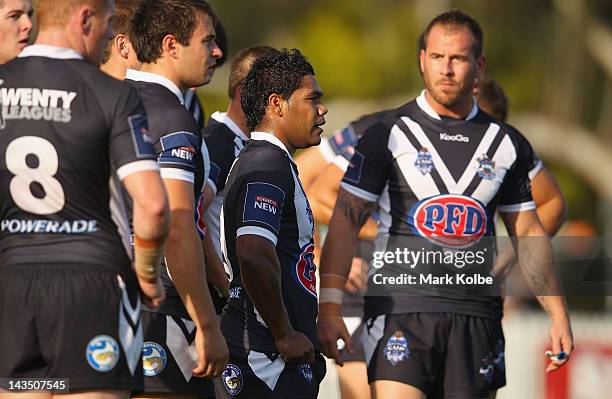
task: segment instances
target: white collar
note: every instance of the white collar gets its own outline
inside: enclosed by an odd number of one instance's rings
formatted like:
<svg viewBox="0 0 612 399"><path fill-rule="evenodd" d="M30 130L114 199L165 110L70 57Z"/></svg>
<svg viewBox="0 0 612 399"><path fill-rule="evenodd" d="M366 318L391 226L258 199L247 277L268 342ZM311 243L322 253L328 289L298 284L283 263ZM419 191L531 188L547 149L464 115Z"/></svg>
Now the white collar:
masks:
<svg viewBox="0 0 612 399"><path fill-rule="evenodd" d="M421 109L423 111L431 117L438 120L441 120L441 118L430 105L425 96L426 90L423 90L416 100L417 104ZM478 108L476 99L474 97L473 103L473 107L468 115L464 120L468 121L475 117L478 112Z"/></svg>
<svg viewBox="0 0 612 399"><path fill-rule="evenodd" d="M185 105L184 97L182 93L179 89L172 81L165 77L161 75L154 73L146 72L130 69L126 70L126 78L135 81L139 81L159 84L165 87L173 93L179 100L182 105Z"/></svg>
<svg viewBox="0 0 612 399"><path fill-rule="evenodd" d="M287 154L292 162L296 163L293 158L284 144L276 137L272 133L266 132L252 132L250 139L253 140L257 140L266 141L271 143L284 150Z"/></svg>
<svg viewBox="0 0 612 399"><path fill-rule="evenodd" d="M234 121L228 116L226 112L221 112L217 111L212 114L211 117L218 122L227 125L230 130L239 138L247 142L249 139L246 135Z"/></svg>
<svg viewBox="0 0 612 399"><path fill-rule="evenodd" d="M83 60L83 56L75 50L71 48L65 48L56 46L40 44L36 44L25 47L18 56L19 58L26 57L37 56L58 59L76 59Z"/></svg>

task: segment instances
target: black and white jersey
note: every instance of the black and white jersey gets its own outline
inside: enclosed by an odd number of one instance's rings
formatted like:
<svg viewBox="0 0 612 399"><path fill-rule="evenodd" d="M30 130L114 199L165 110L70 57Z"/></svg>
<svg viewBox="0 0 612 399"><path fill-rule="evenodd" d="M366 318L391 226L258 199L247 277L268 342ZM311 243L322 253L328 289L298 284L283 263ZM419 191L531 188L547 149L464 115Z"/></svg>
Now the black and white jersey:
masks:
<svg viewBox="0 0 612 399"><path fill-rule="evenodd" d="M194 204L198 204L202 189L208 177L209 169L208 151L202 139L200 130L192 115L184 105L183 95L176 85L166 78L157 74L131 70L127 70L126 80L137 89L149 117L149 130L156 152L162 178L181 180L194 185ZM189 317L175 288L168 273L167 268L163 268L162 279L166 288L167 299L158 311L165 314L170 314L181 317ZM196 227L196 222L194 217L194 230Z"/></svg>
<svg viewBox="0 0 612 399"><path fill-rule="evenodd" d="M531 196L529 173L534 167L534 152L525 138L511 126L499 123L475 105L465 120L441 117L429 106L423 92L417 99L399 108L365 117L359 121L364 130L340 186L354 195L378 204L379 223L376 251L392 250L398 242L411 251L438 250L445 254L478 249L485 241L489 246L492 240L484 238L493 235L493 220L495 211L512 212L531 210L536 208ZM471 294L470 290L449 286L439 290L443 294L436 296L424 296L392 295L392 287L388 297L372 296L366 298L366 314L441 311L495 318L502 316L499 297ZM434 272L457 271L458 266L432 262L428 265L417 266ZM495 248L490 248L479 268L488 272L492 266Z"/></svg>
<svg viewBox="0 0 612 399"><path fill-rule="evenodd" d="M200 129L203 129L205 126L205 116L203 107L198 97L197 93L197 89L194 88L187 91L184 96L184 104L187 109L191 112L194 118Z"/></svg>
<svg viewBox="0 0 612 399"><path fill-rule="evenodd" d="M215 195L214 201L209 206L205 213L205 220L207 228L207 232L211 238L220 259L222 257L220 239L220 216L225 194L225 184L232 165L235 159L247 143L248 138L236 123L225 113L215 112L211 117L203 135L210 154L210 171L207 185L212 188Z"/></svg>
<svg viewBox="0 0 612 399"><path fill-rule="evenodd" d="M131 272L128 219L120 189L120 181L133 173L158 169L151 140L148 136L145 110L135 90L128 85L111 78L83 60L75 50L44 45L33 45L26 48L17 59L0 67L0 98L2 111L0 121L0 266L28 263L73 265L111 269L122 273Z"/></svg>
<svg viewBox="0 0 612 399"><path fill-rule="evenodd" d="M311 209L298 177L297 167L281 141L269 133L253 132L250 141L238 157L232 168L226 184L226 194L222 212L221 227L221 238L224 260L232 271L229 303L222 318L222 330L229 344L257 351L276 351L273 338L264 321L250 299L242 283L240 269L236 253L236 238L243 235L255 235L263 237L274 243L281 268L281 283L283 300L291 323L294 329L305 334L312 342L316 343L315 323L317 314L317 299L313 241L314 225Z"/></svg>
<svg viewBox="0 0 612 399"><path fill-rule="evenodd" d="M358 141L375 119L381 116L385 116L385 111L378 113L369 115L351 123L342 129L337 131L331 136L323 139L319 147L319 151L327 162L334 164L344 171L348 168L349 163L354 153ZM530 146L530 157L529 178L532 180L543 169L543 163L535 151Z"/></svg>

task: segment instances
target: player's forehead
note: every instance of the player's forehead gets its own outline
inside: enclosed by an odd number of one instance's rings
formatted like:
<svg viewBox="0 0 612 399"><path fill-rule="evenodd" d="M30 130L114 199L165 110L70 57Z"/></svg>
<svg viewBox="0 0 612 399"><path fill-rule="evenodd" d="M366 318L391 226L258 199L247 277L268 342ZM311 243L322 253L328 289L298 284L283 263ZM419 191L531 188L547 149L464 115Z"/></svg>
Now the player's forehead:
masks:
<svg viewBox="0 0 612 399"><path fill-rule="evenodd" d="M300 79L300 84L294 93L298 94L302 96L322 96L323 94L321 89L316 79L315 75L305 75Z"/></svg>
<svg viewBox="0 0 612 399"><path fill-rule="evenodd" d="M431 29L427 37L426 46L426 51L429 53L440 53L442 54L451 51L454 53L470 53L474 42L474 38L468 27L462 25L452 24L436 24Z"/></svg>
<svg viewBox="0 0 612 399"><path fill-rule="evenodd" d="M5 12L19 11L28 12L31 8L31 0L0 0L0 4L2 4L0 7L0 12L7 13Z"/></svg>
<svg viewBox="0 0 612 399"><path fill-rule="evenodd" d="M195 28L193 33L193 37L200 38L211 37L215 37L215 31L212 17L203 11L199 11L196 15L196 23Z"/></svg>

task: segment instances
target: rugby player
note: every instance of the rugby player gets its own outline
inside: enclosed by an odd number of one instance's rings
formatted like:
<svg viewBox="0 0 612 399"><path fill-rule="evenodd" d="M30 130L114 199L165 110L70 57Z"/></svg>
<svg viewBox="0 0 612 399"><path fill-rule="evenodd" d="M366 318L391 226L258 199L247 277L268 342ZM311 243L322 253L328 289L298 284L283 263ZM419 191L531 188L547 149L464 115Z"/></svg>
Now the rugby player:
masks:
<svg viewBox="0 0 612 399"><path fill-rule="evenodd" d="M151 307L159 306L164 296L159 265L169 219L167 199L153 148L148 137L145 110L135 90L99 71L98 66L111 31L109 22L114 10L113 1L39 0L37 9L40 30L35 44L24 49L18 58L0 67L0 96L8 111L0 126L0 227L0 340L5 352L0 367L0 378L68 378L70 393L61 397L128 398L131 390L142 389L141 348L143 343L138 285L145 304ZM131 196L134 207L134 271L131 265L130 230L121 196L120 179ZM28 393L24 394L0 393L0 397L22 396L51 399L53 393Z"/></svg>
<svg viewBox="0 0 612 399"><path fill-rule="evenodd" d="M212 241L204 241L207 264L215 262L221 265L214 270L220 270L221 274L216 280L226 282L220 289L226 293L229 288L229 281L223 269L220 236L220 217L225 191L225 183L233 162L248 141L250 133L246 125L246 119L240 103L241 84L249 71L254 61L259 57L276 51L275 49L265 46L254 46L242 50L237 54L231 64L228 88L228 94L230 101L226 112L217 112L213 113L208 125L203 131L203 135L210 154L211 170L208 179L208 183L203 191L201 208L205 211L206 230ZM228 268L227 272L232 273Z"/></svg>
<svg viewBox="0 0 612 399"><path fill-rule="evenodd" d="M208 173L206 147L202 140L199 126L184 105L183 93L190 88L207 84L213 76L215 61L223 55L215 41L214 21L215 16L209 4L202 0L143 0L132 20L129 36L138 58L143 63L141 71L127 70L126 81L136 87L150 116L149 125L161 170L161 175L167 191L172 219L165 254L167 273L162 273L168 301L155 312L147 310L143 313L145 341L143 351L145 378L145 395L166 396L214 396L211 380L194 377L214 377L222 371L227 361L228 350L220 330L207 284L202 248L195 221L195 207Z"/></svg>
<svg viewBox="0 0 612 399"><path fill-rule="evenodd" d="M2 44L0 47L0 64L3 64L13 59L28 45L32 24L31 18L32 14L31 0L0 0L0 37L2 37Z"/></svg>
<svg viewBox="0 0 612 399"><path fill-rule="evenodd" d="M141 0L115 0L115 14L111 20L114 36L107 42L104 53L100 69L104 72L118 80L124 80L127 69L131 69L140 70L142 63L138 60L128 35L130 24L135 12Z"/></svg>
<svg viewBox="0 0 612 399"><path fill-rule="evenodd" d="M222 317L222 329L230 347L230 361L222 376L227 398L316 398L319 384L325 372L324 358L313 347L316 338L315 323L317 314L316 267L313 261L313 217L293 160L295 150L319 144L327 108L320 102L323 94L316 80L313 68L297 49L285 50L260 57L256 60L241 87L241 103L251 135L250 141L239 155L228 176L221 223L223 255L233 273L228 306Z"/></svg>
<svg viewBox="0 0 612 399"><path fill-rule="evenodd" d="M185 105L193 115L202 130L205 126L206 116L201 102L197 94L197 88L192 88L188 91L184 95ZM216 62L215 68L218 68L222 66L227 59L227 54L229 54L229 45L226 32L220 20L217 18L214 26L216 34L216 42L223 54Z"/></svg>
<svg viewBox="0 0 612 399"><path fill-rule="evenodd" d="M499 123L478 108L472 97L475 80L485 63L482 53L482 31L475 20L460 10L452 10L435 17L424 32L425 47L419 54L425 89L417 99L398 108L364 117L360 121L367 126L344 176L322 256L318 335L324 354L340 361L336 341L340 337L349 344L350 339L341 317L342 290L349 270L357 233L377 205L380 219L376 249L394 251L397 241L412 252L424 247L453 254L463 248L482 249L492 231L492 219L496 209L502 212L509 234L517 239L521 266L536 296L552 320L550 335L553 353L569 355L574 345L565 300L559 293L559 283L551 267L552 252L544 230L537 217L529 186L529 143L512 127ZM501 300L483 287L473 287L469 297L465 286L438 286L436 296L429 291L424 295L413 289L386 287L388 296L366 296L364 343L372 396L388 398L462 397L485 398L506 382L502 365L504 344L501 328ZM455 265L420 264L420 269L456 273ZM554 370L566 363L566 359L552 361L546 370ZM493 266L489 255L483 266L484 272ZM472 215L469 223L465 213Z"/></svg>

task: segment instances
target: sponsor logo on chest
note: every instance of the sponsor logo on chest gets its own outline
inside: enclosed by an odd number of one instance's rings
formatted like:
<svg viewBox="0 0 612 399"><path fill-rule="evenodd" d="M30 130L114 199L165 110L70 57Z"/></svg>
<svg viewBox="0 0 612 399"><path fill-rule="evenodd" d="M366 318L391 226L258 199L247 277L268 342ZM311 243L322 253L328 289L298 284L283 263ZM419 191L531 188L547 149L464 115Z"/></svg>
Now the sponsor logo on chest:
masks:
<svg viewBox="0 0 612 399"><path fill-rule="evenodd" d="M417 203L410 209L409 222L416 234L426 238L436 244L452 248L466 248L477 242L486 233L488 222L487 212L482 204L473 198L461 195L447 194L434 196Z"/></svg>
<svg viewBox="0 0 612 399"><path fill-rule="evenodd" d="M439 138L440 136L440 140L445 141L463 142L467 143L470 141L468 137L461 135L462 134L451 135L444 133L440 133Z"/></svg>

